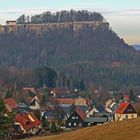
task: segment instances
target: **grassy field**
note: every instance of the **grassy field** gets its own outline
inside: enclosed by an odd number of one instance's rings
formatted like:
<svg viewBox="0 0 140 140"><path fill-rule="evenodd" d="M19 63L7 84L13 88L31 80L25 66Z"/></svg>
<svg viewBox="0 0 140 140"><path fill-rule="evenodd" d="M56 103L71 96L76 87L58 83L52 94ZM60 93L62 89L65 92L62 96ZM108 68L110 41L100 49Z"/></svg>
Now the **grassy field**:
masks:
<svg viewBox="0 0 140 140"><path fill-rule="evenodd" d="M110 123L98 126L95 126L86 128L79 130L74 131L56 135L43 137L39 137L35 138L36 137L29 139L25 139L28 140L140 140L140 118L136 119L130 120L127 120L119 122Z"/></svg>

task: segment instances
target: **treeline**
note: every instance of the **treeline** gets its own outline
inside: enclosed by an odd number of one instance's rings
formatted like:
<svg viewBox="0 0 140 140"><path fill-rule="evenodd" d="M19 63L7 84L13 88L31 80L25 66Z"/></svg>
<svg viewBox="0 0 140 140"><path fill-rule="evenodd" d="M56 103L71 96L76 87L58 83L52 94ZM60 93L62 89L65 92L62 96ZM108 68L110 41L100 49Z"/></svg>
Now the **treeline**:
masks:
<svg viewBox="0 0 140 140"><path fill-rule="evenodd" d="M39 88L45 86L49 87L50 88L54 88L56 86L57 74L53 69L47 67L32 69L23 69L19 70L15 67L12 66L12 67L7 68L3 66L0 66L0 86L10 88L12 88L15 83L17 88L21 88L26 86Z"/></svg>
<svg viewBox="0 0 140 140"><path fill-rule="evenodd" d="M86 10L78 11L72 10L68 11L64 10L59 12L53 13L49 11L45 12L41 14L30 17L31 16L22 15L17 19L17 23L19 24L32 23L50 23L69 22L86 21L102 21L104 20L103 16L99 13L95 12L90 12Z"/></svg>

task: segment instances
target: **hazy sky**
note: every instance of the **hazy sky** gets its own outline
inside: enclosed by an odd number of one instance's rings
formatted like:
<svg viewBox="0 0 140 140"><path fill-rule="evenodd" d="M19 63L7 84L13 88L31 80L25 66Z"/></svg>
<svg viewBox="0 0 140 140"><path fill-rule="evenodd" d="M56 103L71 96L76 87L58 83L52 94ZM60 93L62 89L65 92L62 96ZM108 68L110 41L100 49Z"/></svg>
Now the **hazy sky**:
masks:
<svg viewBox="0 0 140 140"><path fill-rule="evenodd" d="M0 23L4 25L6 20L15 20L19 16L22 14L27 14L32 15L36 14L41 13L48 10L52 11L73 9L78 10L83 9L87 10L100 12L110 23L110 25L114 31L128 43L131 44L140 44L140 0L0 0Z"/></svg>

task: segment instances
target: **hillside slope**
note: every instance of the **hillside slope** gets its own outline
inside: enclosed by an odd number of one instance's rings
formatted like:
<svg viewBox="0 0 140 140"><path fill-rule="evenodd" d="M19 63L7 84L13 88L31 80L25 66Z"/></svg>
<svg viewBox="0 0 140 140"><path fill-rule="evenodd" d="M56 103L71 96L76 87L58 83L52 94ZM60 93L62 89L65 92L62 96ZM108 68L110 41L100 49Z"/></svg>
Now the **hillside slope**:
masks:
<svg viewBox="0 0 140 140"><path fill-rule="evenodd" d="M128 120L120 122L111 123L99 126L95 126L72 132L70 132L58 135L44 137L38 138L28 139L31 140L65 140L140 140L140 128L139 121L140 123L140 118L132 120Z"/></svg>
<svg viewBox="0 0 140 140"><path fill-rule="evenodd" d="M63 17L65 19L62 23L46 24L50 26L44 31L44 24L38 29L38 24L33 25L29 24L32 28L39 31L29 30L28 24L23 26L27 28L27 30L21 30L14 32L8 32L0 34L0 65L7 67L11 67L19 70L31 68L50 67L57 71L60 82L63 77L67 80L62 83L67 83L68 80L72 87L77 88L76 84L80 81L83 80L87 88L91 84L96 86L105 88L109 90L114 90L114 88L123 89L129 86L140 87L140 69L139 65L140 59L140 54L135 49L124 42L116 33L112 31L110 27L104 28L104 24L103 20L94 22L92 23L97 24L95 27L90 24L82 22L85 20L90 20L85 18L85 12L79 17L78 15L78 23L72 24L66 22L70 20L65 20L69 17L68 15ZM62 85L67 87L68 85ZM97 16L98 14L93 13ZM43 20L46 16L41 20ZM100 16L102 20L102 16ZM42 23L41 21L38 23Z"/></svg>

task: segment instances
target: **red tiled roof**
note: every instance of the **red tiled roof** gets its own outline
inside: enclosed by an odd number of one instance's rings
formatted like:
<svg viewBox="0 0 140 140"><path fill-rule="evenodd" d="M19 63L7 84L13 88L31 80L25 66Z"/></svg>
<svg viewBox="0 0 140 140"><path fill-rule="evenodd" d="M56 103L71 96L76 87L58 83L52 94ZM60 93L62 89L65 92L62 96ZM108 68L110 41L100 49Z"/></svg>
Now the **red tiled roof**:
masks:
<svg viewBox="0 0 140 140"><path fill-rule="evenodd" d="M31 92L36 94L36 92L34 88L26 87L24 87L23 90L26 94L27 93Z"/></svg>
<svg viewBox="0 0 140 140"><path fill-rule="evenodd" d="M22 127L26 130L28 130L34 127L30 124L29 119L28 121L22 113L18 113L20 114L16 114L16 121L20 123Z"/></svg>
<svg viewBox="0 0 140 140"><path fill-rule="evenodd" d="M86 116L86 114L78 107L79 108L75 108L77 109L75 110L82 119L84 120Z"/></svg>
<svg viewBox="0 0 140 140"><path fill-rule="evenodd" d="M30 112L26 115L27 119L30 121L31 124L37 126L41 125L41 121L38 120L32 112ZM31 116L31 118L29 116ZM31 118L33 118L31 119ZM33 119L33 120L32 120Z"/></svg>
<svg viewBox="0 0 140 140"><path fill-rule="evenodd" d="M123 114L126 109L130 103L128 102L121 102L117 108L115 112L115 113L122 114Z"/></svg>
<svg viewBox="0 0 140 140"><path fill-rule="evenodd" d="M39 127L37 126L41 125L41 123L35 116L32 112L28 113L20 113L16 114L16 121L18 121L24 129L28 130L29 129L33 128L34 127Z"/></svg>
<svg viewBox="0 0 140 140"><path fill-rule="evenodd" d="M18 108L18 104L16 102L13 98L7 98L9 99L5 99L5 104L7 104L11 109L15 109Z"/></svg>
<svg viewBox="0 0 140 140"><path fill-rule="evenodd" d="M60 104L74 104L75 102L76 101L72 98L62 98L64 99L60 98L56 98L51 100Z"/></svg>
<svg viewBox="0 0 140 140"><path fill-rule="evenodd" d="M69 89L67 88L55 88L54 87L53 92L56 94L69 93Z"/></svg>

